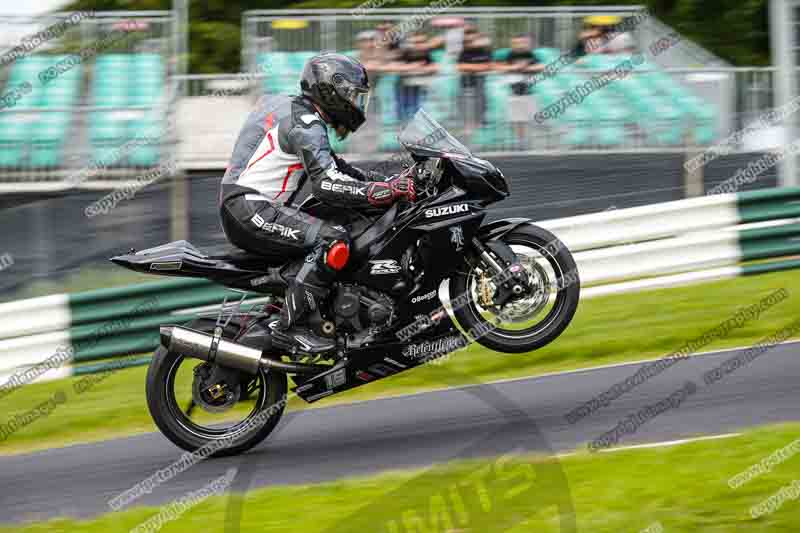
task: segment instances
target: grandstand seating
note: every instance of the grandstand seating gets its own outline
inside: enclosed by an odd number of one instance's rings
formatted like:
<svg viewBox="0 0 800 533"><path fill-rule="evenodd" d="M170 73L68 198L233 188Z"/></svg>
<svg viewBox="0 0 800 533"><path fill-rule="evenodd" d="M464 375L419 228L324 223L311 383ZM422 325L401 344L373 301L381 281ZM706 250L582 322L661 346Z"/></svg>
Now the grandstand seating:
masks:
<svg viewBox="0 0 800 533"><path fill-rule="evenodd" d="M31 93L25 95L10 109L0 114L0 167L54 167L63 163L64 149L72 117L70 109L77 101L80 90L81 64L74 65L44 85L40 82L38 74L68 57L64 55L35 55L17 60L12 66L5 92L28 82L32 87Z"/></svg>
<svg viewBox="0 0 800 533"><path fill-rule="evenodd" d="M161 56L156 54L113 54L101 55L97 58L92 83L92 105L102 108L118 108L105 111L94 111L90 117L89 135L92 148L92 159L107 166L153 166L159 162L161 155L160 139L164 132L164 117L157 104L164 94L165 82L164 66ZM132 149L120 154L117 148L134 139L142 139ZM131 110L117 109L132 106L146 107L145 109Z"/></svg>
<svg viewBox="0 0 800 533"><path fill-rule="evenodd" d="M91 159L108 165L153 166L160 160L161 151L159 139L164 132L163 113L154 108L164 93L165 77L163 61L158 54L105 54L97 57L92 82L90 103L100 108L115 108L138 106L149 108L134 111L117 109L92 112L89 117L88 135L92 149ZM65 55L38 54L16 60L10 70L5 92L26 82L31 84L32 90L9 109L0 114L0 168L51 168L65 166L65 150L74 118L72 108L79 103L82 84L83 64L75 62L48 83L41 83L39 73L69 57ZM130 150L126 157L113 162L109 158L109 151L136 137L146 137L151 140Z"/></svg>
<svg viewBox="0 0 800 533"><path fill-rule="evenodd" d="M686 143L707 145L715 136L716 112L713 106L694 95L670 76L658 70L657 65L645 63L636 69L653 71L630 76L611 84L609 90L594 91L578 106L570 106L563 114L547 124L564 145L575 147L597 146L610 148L634 143L639 139L649 146L679 146ZM471 143L478 148L501 148L513 141L508 105L510 93L508 78L500 73L489 73L485 84L486 110L483 126L474 131ZM559 70L553 76L532 84L531 97L541 110L564 96L565 92L585 82L590 76L589 70L607 70L628 58L621 55L607 55L591 54L570 67ZM444 123L453 118L453 105L460 90L459 76L452 59L438 49L433 55L434 61L440 65L440 72L431 85L424 105L434 117ZM269 93L293 94L304 63L314 52L264 52L257 57L258 64L271 63L270 75L264 79L264 90ZM384 151L398 148L394 131L400 124L396 117L395 88L400 78L395 75L381 75L375 89L383 131L377 145ZM557 60L563 53L555 48L537 48L533 53L540 63L547 64ZM495 61L503 61L510 54L510 48L494 49L492 56Z"/></svg>

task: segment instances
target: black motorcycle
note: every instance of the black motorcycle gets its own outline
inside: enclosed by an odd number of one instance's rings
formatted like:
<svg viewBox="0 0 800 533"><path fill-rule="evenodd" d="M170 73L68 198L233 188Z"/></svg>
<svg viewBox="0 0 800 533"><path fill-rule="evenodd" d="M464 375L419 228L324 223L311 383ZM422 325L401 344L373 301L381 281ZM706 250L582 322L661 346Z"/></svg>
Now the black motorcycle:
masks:
<svg viewBox="0 0 800 533"><path fill-rule="evenodd" d="M339 274L326 302L314 309L308 322L316 334L334 339L336 347L329 352L310 356L301 345L289 350L275 346L271 332L278 319L287 282L294 273L290 264L269 264L266 258L241 251L221 256L209 256L184 240L112 258L113 262L138 272L205 278L259 298L197 318L185 326L161 326L161 343L150 364L147 380L147 404L157 425L168 438L184 449L216 456L239 454L264 440L278 423L288 400L288 375L292 378L294 393L308 403L390 376L439 358L473 342L503 353L525 353L541 347L556 339L570 323L578 305L580 285L575 263L568 249L549 232L520 217L484 223L488 205L508 197L509 191L503 173L489 162L476 157L421 109L398 137L415 162L403 171L414 177L419 194L416 204L398 203L384 213L347 219L352 235L349 264ZM301 209L328 219L336 215L312 197L301 205Z"/></svg>

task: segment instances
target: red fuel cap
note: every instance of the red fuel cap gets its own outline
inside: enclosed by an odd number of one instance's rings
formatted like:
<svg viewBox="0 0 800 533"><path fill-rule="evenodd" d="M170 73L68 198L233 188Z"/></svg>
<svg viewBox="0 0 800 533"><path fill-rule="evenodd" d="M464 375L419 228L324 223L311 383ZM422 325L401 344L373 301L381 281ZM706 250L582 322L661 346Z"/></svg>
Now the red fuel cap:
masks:
<svg viewBox="0 0 800 533"><path fill-rule="evenodd" d="M329 248L326 255L326 262L328 266L337 271L344 268L349 258L349 246L344 242L338 241Z"/></svg>

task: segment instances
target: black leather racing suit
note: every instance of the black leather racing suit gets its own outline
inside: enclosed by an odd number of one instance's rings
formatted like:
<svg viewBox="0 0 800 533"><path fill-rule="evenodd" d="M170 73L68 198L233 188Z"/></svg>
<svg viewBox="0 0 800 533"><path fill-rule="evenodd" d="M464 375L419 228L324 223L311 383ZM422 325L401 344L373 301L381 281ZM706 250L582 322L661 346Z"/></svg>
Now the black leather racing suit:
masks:
<svg viewBox="0 0 800 533"><path fill-rule="evenodd" d="M307 178L311 181L313 195L327 204L352 208L371 207L370 195L384 195L383 183L369 182L367 175L335 155L330 148L327 127L310 101L301 96L295 97L271 95L261 98L240 132L228 167L221 184L220 203L222 226L227 237L235 245L252 253L283 259L297 258L308 254L287 292L283 321L286 328L301 320L307 310L316 308L318 299L324 297L336 273L324 263L325 252L333 242L342 241L349 244L349 230L341 225L335 225L300 211L293 201Z"/></svg>

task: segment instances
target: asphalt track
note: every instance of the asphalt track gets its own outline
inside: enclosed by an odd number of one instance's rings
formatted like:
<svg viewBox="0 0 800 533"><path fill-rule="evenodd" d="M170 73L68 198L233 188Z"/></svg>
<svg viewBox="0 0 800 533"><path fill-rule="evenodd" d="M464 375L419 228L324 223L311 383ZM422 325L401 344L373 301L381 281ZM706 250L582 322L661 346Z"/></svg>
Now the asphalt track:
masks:
<svg viewBox="0 0 800 533"><path fill-rule="evenodd" d="M779 345L709 386L703 380L703 374L740 352L730 350L683 360L593 413L570 425L563 415L635 373L641 364L631 364L317 409L287 415L270 439L243 457L203 461L143 497L132 505L167 503L204 486L233 466L249 472L248 487L276 484L310 483L407 467L417 467L470 456L488 456L506 452L510 446L552 453L574 450L613 428L630 414L666 398L692 380L698 389L677 406L642 424L635 433L620 439L619 446L731 432L749 426L800 419L800 343ZM52 450L21 456L0 457L0 516L4 523L47 519L59 515L87 517L110 511L107 501L179 458L181 452L158 433Z"/></svg>

